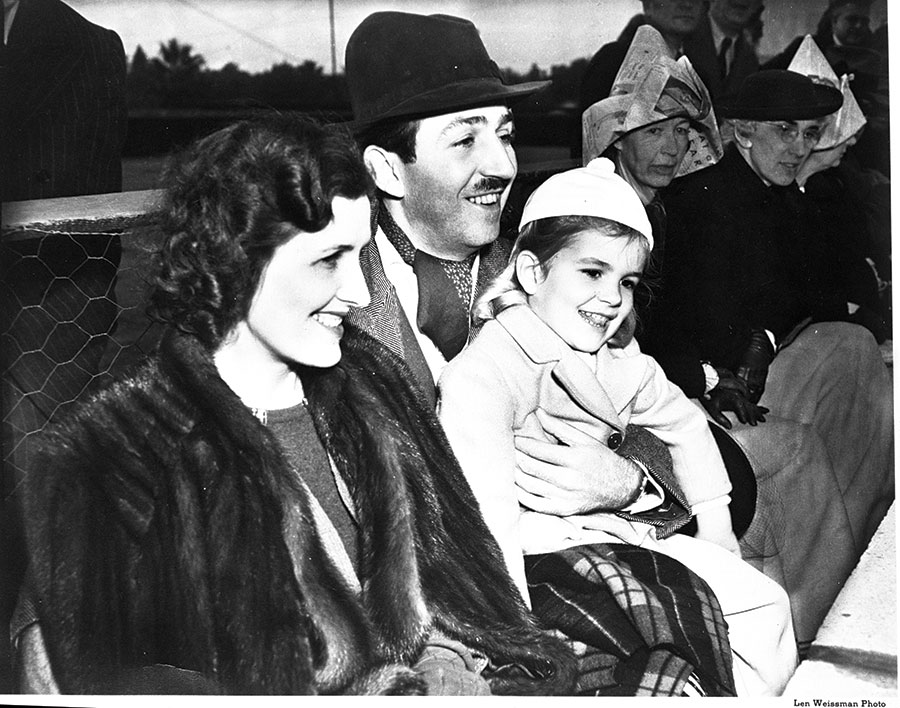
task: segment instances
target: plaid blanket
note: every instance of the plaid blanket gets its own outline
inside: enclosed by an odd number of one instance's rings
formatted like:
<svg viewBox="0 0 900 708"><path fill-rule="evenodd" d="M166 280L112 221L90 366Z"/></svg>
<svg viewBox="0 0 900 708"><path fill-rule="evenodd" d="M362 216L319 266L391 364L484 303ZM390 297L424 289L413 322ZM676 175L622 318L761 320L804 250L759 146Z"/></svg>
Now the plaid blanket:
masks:
<svg viewBox="0 0 900 708"><path fill-rule="evenodd" d="M699 683L701 693L712 696L735 696L731 654L726 625L718 600L705 582L675 559L643 548L620 544L591 544L546 554L526 556L526 570L533 610L545 625L562 633L571 641L580 657L578 694L605 696L679 696Z"/></svg>

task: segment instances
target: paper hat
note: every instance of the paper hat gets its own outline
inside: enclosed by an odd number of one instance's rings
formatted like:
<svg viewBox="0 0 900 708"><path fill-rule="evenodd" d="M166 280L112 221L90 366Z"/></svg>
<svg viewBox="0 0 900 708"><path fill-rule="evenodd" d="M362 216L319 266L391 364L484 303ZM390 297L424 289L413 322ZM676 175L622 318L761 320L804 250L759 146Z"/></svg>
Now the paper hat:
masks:
<svg viewBox="0 0 900 708"><path fill-rule="evenodd" d="M525 204L519 228L539 219L562 216L595 216L617 222L636 230L647 238L651 250L653 246L652 228L643 205L634 189L615 172L613 162L606 158L596 158L583 167L570 170L553 175L540 185L531 195Z"/></svg>
<svg viewBox="0 0 900 708"><path fill-rule="evenodd" d="M671 57L671 51L660 33L649 25L642 25L638 29L614 81L609 97L601 100L586 109L582 116L583 164L600 155L623 135L639 128L670 118L683 116L690 120L689 147L675 177L713 165L722 156L723 147L709 93L686 56L676 60Z"/></svg>
<svg viewBox="0 0 900 708"><path fill-rule="evenodd" d="M832 148L844 142L857 133L867 122L865 117L849 86L850 78L846 73L840 80L811 35L806 35L789 65L788 70L808 76L815 82L839 89L843 95L843 103L826 128L815 150L824 150Z"/></svg>

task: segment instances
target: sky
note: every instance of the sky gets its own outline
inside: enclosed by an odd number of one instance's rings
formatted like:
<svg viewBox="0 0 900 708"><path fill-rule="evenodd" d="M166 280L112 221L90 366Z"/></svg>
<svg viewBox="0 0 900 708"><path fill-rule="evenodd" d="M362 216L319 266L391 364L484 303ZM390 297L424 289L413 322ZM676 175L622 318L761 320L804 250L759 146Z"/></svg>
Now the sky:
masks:
<svg viewBox="0 0 900 708"><path fill-rule="evenodd" d="M139 44L152 57L158 52L159 44L173 38L190 45L206 59L209 68L219 68L230 61L251 72L262 71L279 62L300 63L310 58L330 72L332 68L329 14L329 0L65 0L89 20L118 32L130 58ZM353 29L372 11L392 9L423 13L444 13L467 17L477 25L489 52L501 67L524 72L534 63L545 69L583 57L590 57L602 44L614 40L631 16L640 11L640 0L332 0L334 8L337 70L342 72L344 48ZM813 30L826 0L766 0L765 27L760 51L763 55L775 53L795 36ZM873 26L879 26L885 17L887 0L875 0L873 7Z"/></svg>

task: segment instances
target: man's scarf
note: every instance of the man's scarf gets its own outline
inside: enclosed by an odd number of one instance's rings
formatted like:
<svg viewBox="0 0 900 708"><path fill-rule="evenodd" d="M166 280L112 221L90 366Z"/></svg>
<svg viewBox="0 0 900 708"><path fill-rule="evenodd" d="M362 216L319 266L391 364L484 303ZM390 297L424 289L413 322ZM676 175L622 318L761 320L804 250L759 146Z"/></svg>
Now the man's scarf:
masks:
<svg viewBox="0 0 900 708"><path fill-rule="evenodd" d="M454 261L436 257L415 248L408 237L396 223L387 210L382 208L379 212L378 222L384 233L406 264L412 267L418 283L418 308L416 318L417 327L435 343L448 362L465 347L469 331L469 313L472 297L472 269L476 253L461 261Z"/></svg>

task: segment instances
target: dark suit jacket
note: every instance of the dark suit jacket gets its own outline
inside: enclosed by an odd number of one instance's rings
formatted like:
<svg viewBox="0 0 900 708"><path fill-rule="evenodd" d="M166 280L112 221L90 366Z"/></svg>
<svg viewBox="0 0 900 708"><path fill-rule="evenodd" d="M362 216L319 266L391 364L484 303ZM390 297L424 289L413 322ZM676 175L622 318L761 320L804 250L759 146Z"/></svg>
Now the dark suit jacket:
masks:
<svg viewBox="0 0 900 708"><path fill-rule="evenodd" d="M126 126L125 85L125 56L120 38L112 31L93 25L59 0L21 0L2 57L0 115L3 142L0 151L0 187L4 201L48 198L117 191L121 188L121 152ZM52 234L5 243L0 246L0 329L16 346L5 346L1 355L3 377L35 411L26 414L23 404L16 407L20 430L37 430L52 413L81 394L98 369L108 334L117 315L114 286L121 249L119 237L107 234Z"/></svg>
<svg viewBox="0 0 900 708"><path fill-rule="evenodd" d="M10 32L2 75L2 165L2 201L9 201L112 192L121 190L121 153L126 127L125 83L126 63L122 42L115 32L92 24L59 0L21 0Z"/></svg>
<svg viewBox="0 0 900 708"><path fill-rule="evenodd" d="M724 80L720 76L718 64L718 52L713 39L710 17L705 17L693 34L686 38L683 44L683 51L706 86L714 102L726 101L734 96L745 78L759 70L759 61L754 48L740 35L737 39L732 63Z"/></svg>
<svg viewBox="0 0 900 708"><path fill-rule="evenodd" d="M839 319L835 303L817 277L822 272L814 267L819 251L811 219L795 185L788 187L766 187L732 144L718 164L675 181L663 192L668 216L668 226L662 290L654 323L657 346L649 348L672 380L681 385L667 367L667 357L688 355L734 371L746 349L752 328L772 331L778 343L807 316L819 321ZM681 348L690 347L691 352L672 351L674 342Z"/></svg>
<svg viewBox="0 0 900 708"><path fill-rule="evenodd" d="M581 80L579 99L580 114L594 103L608 97L616 76L638 27L646 23L644 15L636 15L631 19L615 42L609 43L603 46L594 54L585 70Z"/></svg>

